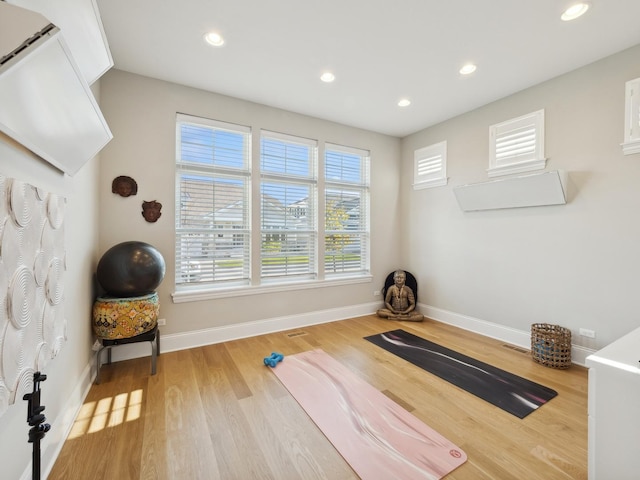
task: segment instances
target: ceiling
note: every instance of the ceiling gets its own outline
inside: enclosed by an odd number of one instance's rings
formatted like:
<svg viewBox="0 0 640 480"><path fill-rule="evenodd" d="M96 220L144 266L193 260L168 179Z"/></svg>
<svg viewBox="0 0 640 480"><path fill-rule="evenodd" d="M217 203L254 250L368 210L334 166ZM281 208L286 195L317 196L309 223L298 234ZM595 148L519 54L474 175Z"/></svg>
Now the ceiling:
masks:
<svg viewBox="0 0 640 480"><path fill-rule="evenodd" d="M116 68L381 133L402 137L640 43L640 0L592 0L589 12L573 22L561 22L560 14L573 0L321 0L97 0ZM213 29L224 36L226 45L215 49L204 42L203 35ZM479 66L473 74L463 77L457 72L468 61ZM322 83L318 77L328 69L337 77L333 83ZM411 105L403 108L396 106L401 97L411 99Z"/></svg>

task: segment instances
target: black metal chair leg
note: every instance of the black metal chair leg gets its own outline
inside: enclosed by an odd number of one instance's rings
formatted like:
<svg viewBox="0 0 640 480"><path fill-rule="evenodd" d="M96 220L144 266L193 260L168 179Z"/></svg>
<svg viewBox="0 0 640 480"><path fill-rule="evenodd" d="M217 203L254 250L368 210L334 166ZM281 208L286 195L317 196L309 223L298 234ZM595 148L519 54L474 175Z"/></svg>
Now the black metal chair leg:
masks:
<svg viewBox="0 0 640 480"><path fill-rule="evenodd" d="M157 342L153 341L151 341L152 352L151 359L151 375L155 375L156 373L156 359L158 350L157 346Z"/></svg>
<svg viewBox="0 0 640 480"><path fill-rule="evenodd" d="M102 363L102 353L106 348L108 357L107 360L108 365L112 363L112 347L120 345L146 341L150 341L152 350L151 361L151 375L155 375L157 370L157 357L160 353L160 332L157 325L153 330L135 337L114 340L108 339L101 339L102 344L101 348L97 351L96 356L97 369L95 383L99 384L101 379L100 374Z"/></svg>

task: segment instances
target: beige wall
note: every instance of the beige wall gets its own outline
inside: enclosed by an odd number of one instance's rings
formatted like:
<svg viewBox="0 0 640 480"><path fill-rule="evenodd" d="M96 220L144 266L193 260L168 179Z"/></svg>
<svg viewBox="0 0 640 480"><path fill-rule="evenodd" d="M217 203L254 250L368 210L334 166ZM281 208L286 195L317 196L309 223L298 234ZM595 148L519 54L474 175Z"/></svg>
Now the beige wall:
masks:
<svg viewBox="0 0 640 480"><path fill-rule="evenodd" d="M97 197L98 160L94 159L85 165L74 178L63 176L55 169L0 133L0 174L29 182L46 190L64 195L67 199L64 226L65 230L66 268L64 279L64 306L67 323L67 340L57 357L50 362L43 372L49 377L42 384L42 403L47 409L43 412L53 427L41 443L43 478L67 433L66 429L72 420L90 382L90 375L92 335L90 322L94 293L92 277L95 270L98 238ZM0 418L0 478L17 479L26 471L30 475L29 463L31 459L32 445L27 443L29 427L26 422L27 402L19 398Z"/></svg>
<svg viewBox="0 0 640 480"><path fill-rule="evenodd" d="M557 323L574 330L574 343L599 348L640 325L640 316L635 300L638 296L640 264L640 154L624 156L622 152L625 82L640 76L640 46L631 49L407 137L403 140L401 181L405 263L417 274L421 289L421 302L443 310L525 331L535 322ZM568 205L462 213L456 202L452 187L487 180L489 125L545 108L545 123L547 170L563 169L569 172L571 191ZM448 141L448 186L416 191L411 189L414 150L444 140ZM596 342L576 336L579 327L596 330Z"/></svg>
<svg viewBox="0 0 640 480"><path fill-rule="evenodd" d="M100 206L100 248L101 252L120 242L134 240L148 242L161 250L167 265L167 274L159 289L162 316L168 320L163 334L178 333L362 304L381 300L372 293L380 289L388 272L397 267L399 251L389 247L396 243L399 220L397 215L399 174L400 139L357 129L237 99L131 74L112 69L101 80L102 110L115 138L101 153ZM174 304L170 296L174 289L174 244L175 124L177 112L250 126L254 132L264 129L371 150L372 255L373 282L354 285L229 298ZM117 175L128 175L137 180L139 189L137 196L125 198L111 193L111 182ZM147 223L140 214L142 200L156 200L163 204L161 219L155 223Z"/></svg>

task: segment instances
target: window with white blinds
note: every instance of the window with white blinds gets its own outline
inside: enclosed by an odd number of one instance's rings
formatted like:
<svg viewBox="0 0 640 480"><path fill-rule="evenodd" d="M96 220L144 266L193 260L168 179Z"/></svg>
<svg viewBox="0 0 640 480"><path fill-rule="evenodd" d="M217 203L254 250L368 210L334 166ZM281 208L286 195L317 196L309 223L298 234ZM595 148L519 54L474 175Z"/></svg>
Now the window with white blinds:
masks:
<svg viewBox="0 0 640 480"><path fill-rule="evenodd" d="M624 142L622 145L624 155L627 155L640 153L640 78L632 80L625 83L625 129Z"/></svg>
<svg viewBox="0 0 640 480"><path fill-rule="evenodd" d="M508 174L544 169L546 161L544 157L544 109L491 126L490 131L490 163L488 172L490 177Z"/></svg>
<svg viewBox="0 0 640 480"><path fill-rule="evenodd" d="M446 163L447 159L447 143L444 141L414 151L414 189L420 189L447 185Z"/></svg>
<svg viewBox="0 0 640 480"><path fill-rule="evenodd" d="M317 252L318 248L317 215L317 141L266 131L262 131L260 146L261 239L260 244L260 275L265 281L283 279L311 279L317 277Z"/></svg>
<svg viewBox="0 0 640 480"><path fill-rule="evenodd" d="M300 283L368 276L370 268L369 151L326 143L322 162L318 157L318 141L264 130L260 130L259 149L252 150L252 130L248 127L180 114L177 118L175 229L176 294L183 298L217 295L219 287L244 289L281 288L277 284ZM320 166L324 176L319 178Z"/></svg>
<svg viewBox="0 0 640 480"><path fill-rule="evenodd" d="M369 152L363 150L330 144L325 145L325 182L324 201L325 209L324 242L324 268L326 277L358 273L367 274L370 268L369 221Z"/></svg>
<svg viewBox="0 0 640 480"><path fill-rule="evenodd" d="M177 119L176 191L175 231L176 235L176 286L196 286L245 284L249 283L251 234L249 221L250 167L250 129L246 127L178 114Z"/></svg>

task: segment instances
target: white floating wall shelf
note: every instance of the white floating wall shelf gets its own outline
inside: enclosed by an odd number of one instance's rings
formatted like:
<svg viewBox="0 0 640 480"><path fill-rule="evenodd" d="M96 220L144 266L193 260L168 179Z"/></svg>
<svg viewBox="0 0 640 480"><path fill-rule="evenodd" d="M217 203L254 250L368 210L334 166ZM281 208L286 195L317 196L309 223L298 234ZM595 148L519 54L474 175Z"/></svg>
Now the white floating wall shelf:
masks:
<svg viewBox="0 0 640 480"><path fill-rule="evenodd" d="M565 171L558 170L518 176L502 178L485 182L454 187L454 193L460 207L463 211L475 211L514 208L556 205L567 204L566 188L568 175Z"/></svg>

